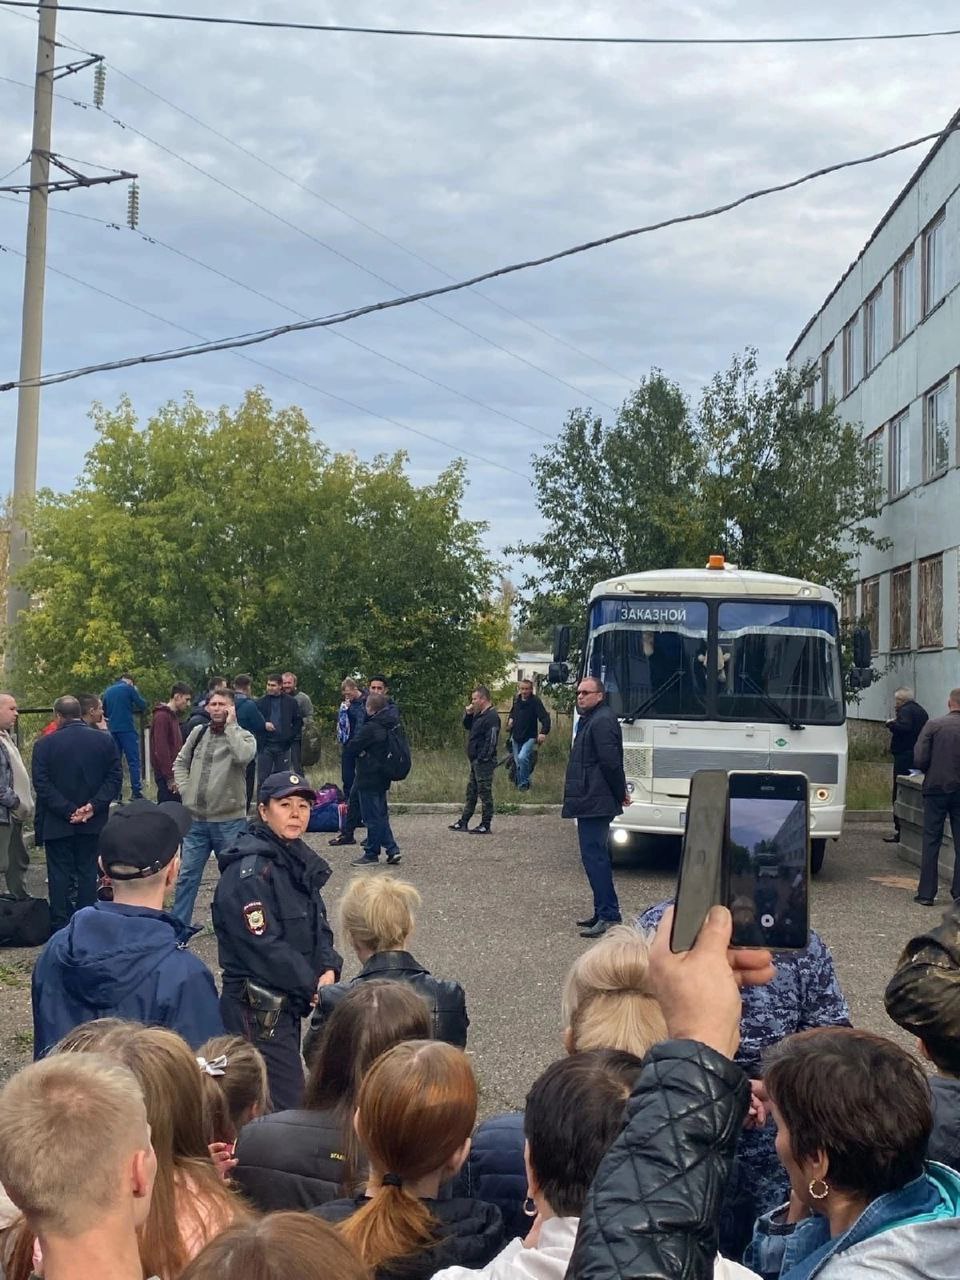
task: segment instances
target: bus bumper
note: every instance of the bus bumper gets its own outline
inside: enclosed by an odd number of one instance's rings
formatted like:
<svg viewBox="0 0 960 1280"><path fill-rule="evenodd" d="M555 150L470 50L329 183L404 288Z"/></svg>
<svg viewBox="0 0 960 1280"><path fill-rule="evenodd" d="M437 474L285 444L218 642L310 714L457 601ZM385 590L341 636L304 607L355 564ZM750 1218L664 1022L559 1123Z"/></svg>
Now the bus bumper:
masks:
<svg viewBox="0 0 960 1280"><path fill-rule="evenodd" d="M634 800L632 804L611 823L611 838L614 844L626 844L633 835L648 834L677 836L683 834L686 823L687 804L646 803ZM840 805L821 805L813 801L810 806L810 834L812 839L839 838L842 830L844 807Z"/></svg>

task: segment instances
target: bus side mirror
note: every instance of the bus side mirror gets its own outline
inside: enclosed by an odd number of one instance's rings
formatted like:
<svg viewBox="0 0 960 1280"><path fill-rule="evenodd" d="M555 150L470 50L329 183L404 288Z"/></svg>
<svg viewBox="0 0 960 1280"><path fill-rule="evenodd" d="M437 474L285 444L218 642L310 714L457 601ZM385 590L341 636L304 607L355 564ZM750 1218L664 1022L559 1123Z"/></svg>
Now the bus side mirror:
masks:
<svg viewBox="0 0 960 1280"><path fill-rule="evenodd" d="M872 662L872 648L869 629L865 627L856 627L852 633L853 663L854 667L862 669L870 669Z"/></svg>
<svg viewBox="0 0 960 1280"><path fill-rule="evenodd" d="M555 626L553 640L553 657L554 663L564 663L568 657L570 645L570 626Z"/></svg>
<svg viewBox="0 0 960 1280"><path fill-rule="evenodd" d="M569 679L569 665L565 662L551 662L549 665L547 678L549 683L562 685L567 683Z"/></svg>

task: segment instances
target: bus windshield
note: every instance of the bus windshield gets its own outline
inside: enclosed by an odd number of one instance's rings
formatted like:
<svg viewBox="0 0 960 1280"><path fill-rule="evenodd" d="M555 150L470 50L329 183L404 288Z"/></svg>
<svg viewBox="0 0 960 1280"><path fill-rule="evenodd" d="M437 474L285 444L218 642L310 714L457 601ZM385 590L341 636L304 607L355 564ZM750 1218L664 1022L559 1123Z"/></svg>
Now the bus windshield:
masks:
<svg viewBox="0 0 960 1280"><path fill-rule="evenodd" d="M840 723L844 714L836 615L832 607L824 603L720 602L718 609L718 641L723 667L718 683L717 714L719 719L766 720L776 718L772 702L799 722Z"/></svg>
<svg viewBox="0 0 960 1280"><path fill-rule="evenodd" d="M608 704L621 719L641 712L650 716L703 717L706 713L706 663L709 607L703 602L676 600L631 600L596 600L591 611L591 629L585 671L605 682Z"/></svg>
<svg viewBox="0 0 960 1280"><path fill-rule="evenodd" d="M592 605L583 672L604 681L609 705L619 717L714 719L759 722L841 724L845 715L840 667L837 619L833 605L814 601L698 600L634 597L596 600Z"/></svg>

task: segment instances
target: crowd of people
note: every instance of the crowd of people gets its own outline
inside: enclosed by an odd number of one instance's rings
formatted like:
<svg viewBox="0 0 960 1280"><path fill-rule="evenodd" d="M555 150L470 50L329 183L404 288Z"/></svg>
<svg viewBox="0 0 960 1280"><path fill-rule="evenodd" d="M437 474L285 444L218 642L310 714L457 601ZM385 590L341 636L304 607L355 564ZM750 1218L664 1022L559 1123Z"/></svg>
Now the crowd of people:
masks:
<svg viewBox="0 0 960 1280"><path fill-rule="evenodd" d="M0 695L0 839L10 891L27 870L21 829L36 802L47 855L54 932L37 959L32 978L35 1060L0 1089L0 1266L4 1280L261 1280L562 1280L702 1280L845 1280L955 1276L960 1216L960 902L905 947L883 997L890 1019L918 1041L916 1057L888 1038L854 1028L826 942L812 931L802 952L732 951L730 912L714 907L689 953L670 951L671 902L660 902L624 925L601 832L628 801L619 724L605 706L602 682L586 677L577 688L579 718L565 784L564 815L575 819L595 913L578 924L589 940L556 995L562 1031L556 1060L527 1086L524 1110L479 1118L464 985L433 974L411 951L421 894L394 874L355 876L345 887L332 923L322 896L332 868L304 839L316 792L302 773L303 705L278 676L256 700L248 677L213 682L197 704L184 684L153 711L157 804L143 798L122 714L138 714L136 682L124 676L100 699L58 698L55 731L37 740L28 772L12 739L16 701ZM335 844L350 844L366 825L361 865L400 861L386 803L402 721L385 681L344 681L339 720L346 815ZM464 719L470 781L456 832L489 833L500 721L487 689L478 685ZM943 780L960 742L960 689L943 719L917 722L913 757L933 774L933 814L952 813ZM551 721L531 688L520 689L507 721L516 785L524 784ZM221 982L190 948L197 888L211 850L220 869L212 906ZM345 981L339 947L355 955L360 972ZM124 754L132 795L117 805ZM294 760L292 726L301 723L301 755Z"/></svg>
<svg viewBox="0 0 960 1280"><path fill-rule="evenodd" d="M419 897L413 887L391 877L356 877L342 897L339 928L364 964L354 981L319 986L331 999L314 1005L304 1094L291 1105L275 1093L267 1040L242 1032L156 1025L169 955L135 975L139 1006L117 984L98 1010L72 1005L38 1058L0 1089L0 1262L5 1280L178 1280L431 1280L604 1280L616 1278L758 1280L953 1277L960 1218L960 1025L960 904L936 928L908 942L884 995L890 1017L916 1037L937 1073L930 1082L919 1060L888 1038L852 1028L827 949L819 939L791 966L765 952L730 950L730 913L715 907L689 953L670 951L671 905L651 909L657 928L620 925L579 955L558 994L563 1053L529 1084L524 1110L477 1120L478 1091L473 1062L464 1049L468 1023L463 987L433 978L406 950ZM114 872L139 868L137 831L149 816L160 846L170 809L154 805L106 825L103 858ZM55 938L38 966L35 996L55 977ZM130 909L117 902L83 910L113 915ZM776 1178L766 1165L768 1147L779 1161ZM141 924L163 914L141 906Z"/></svg>

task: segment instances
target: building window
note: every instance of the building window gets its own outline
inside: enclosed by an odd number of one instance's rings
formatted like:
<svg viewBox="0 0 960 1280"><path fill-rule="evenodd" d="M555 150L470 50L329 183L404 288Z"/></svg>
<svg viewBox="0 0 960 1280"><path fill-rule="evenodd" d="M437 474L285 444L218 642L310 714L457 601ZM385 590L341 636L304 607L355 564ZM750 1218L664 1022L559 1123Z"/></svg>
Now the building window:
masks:
<svg viewBox="0 0 960 1280"><path fill-rule="evenodd" d="M924 401L924 479L929 480L944 473L948 467L949 444L949 430L947 416L948 383L944 382L926 394Z"/></svg>
<svg viewBox="0 0 960 1280"><path fill-rule="evenodd" d="M918 648L942 648L943 638L942 629L943 589L942 555L937 555L920 561L918 565Z"/></svg>
<svg viewBox="0 0 960 1280"><path fill-rule="evenodd" d="M820 374L821 394L820 401L821 407L825 407L829 404L831 397L831 369L833 350L833 343L822 354L820 364Z"/></svg>
<svg viewBox="0 0 960 1280"><path fill-rule="evenodd" d="M898 262L894 270L894 342L899 343L916 325L916 286L914 250L911 248Z"/></svg>
<svg viewBox="0 0 960 1280"><path fill-rule="evenodd" d="M942 212L929 224L923 235L922 247L923 263L923 315L926 316L943 298L946 292L946 276L945 211Z"/></svg>
<svg viewBox="0 0 960 1280"><path fill-rule="evenodd" d="M880 581L878 576L863 580L861 588L862 618L869 631L872 649L877 652L880 646L879 627L879 613Z"/></svg>
<svg viewBox="0 0 960 1280"><path fill-rule="evenodd" d="M905 411L891 421L889 433L890 440L889 457L889 493L891 498L895 498L904 492L909 486L910 477L909 466L909 411Z"/></svg>
<svg viewBox="0 0 960 1280"><path fill-rule="evenodd" d="M815 384L812 379L805 388L804 397L804 404L807 409L811 410L815 410Z"/></svg>
<svg viewBox="0 0 960 1280"><path fill-rule="evenodd" d="M891 650L909 650L911 641L911 566L907 565L891 571L891 582L890 645Z"/></svg>
<svg viewBox="0 0 960 1280"><path fill-rule="evenodd" d="M865 373L869 374L879 364L881 357L881 341L880 318L881 290L879 287L867 300L864 307L864 363Z"/></svg>
<svg viewBox="0 0 960 1280"><path fill-rule="evenodd" d="M878 501L883 493L884 489L884 470L883 466L884 456L884 432L881 428L867 436L864 442L864 458L867 475L872 484L872 490Z"/></svg>
<svg viewBox="0 0 960 1280"><path fill-rule="evenodd" d="M856 601L857 595L855 587L851 587L841 594L840 607L840 617L841 623L844 628L848 628L854 625L856 618Z"/></svg>
<svg viewBox="0 0 960 1280"><path fill-rule="evenodd" d="M844 395L849 394L863 378L863 334L861 313L858 311L845 327L843 334L843 383Z"/></svg>

